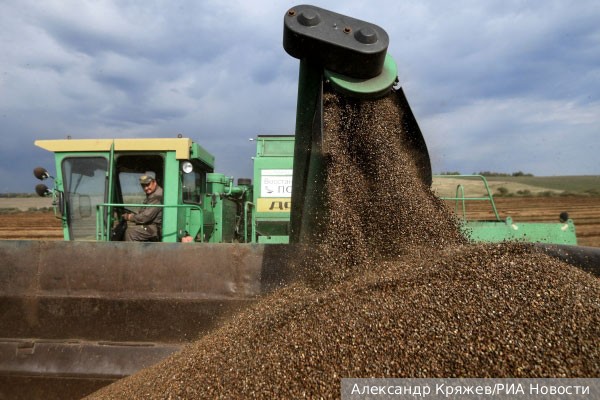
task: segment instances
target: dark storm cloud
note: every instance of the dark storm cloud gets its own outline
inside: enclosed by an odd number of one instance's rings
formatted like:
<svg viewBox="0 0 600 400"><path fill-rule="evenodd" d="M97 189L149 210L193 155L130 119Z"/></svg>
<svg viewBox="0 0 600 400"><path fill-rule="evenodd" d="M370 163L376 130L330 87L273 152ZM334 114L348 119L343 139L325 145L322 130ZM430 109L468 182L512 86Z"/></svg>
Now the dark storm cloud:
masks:
<svg viewBox="0 0 600 400"><path fill-rule="evenodd" d="M6 0L0 3L0 109L0 129L4 140L0 152L0 191L31 191L31 169L42 161L52 167L51 156L33 146L33 140L72 137L171 137L179 133L192 137L216 155L218 172L247 177L255 149L248 139L259 134L293 134L299 64L282 49L282 19L286 10L297 3L191 1L171 2L124 1L104 2ZM379 24L390 36L389 52L397 62L400 80L428 143L435 171L522 170L539 174L599 174L597 133L600 122L600 9L593 0L535 2L509 1L344 1L325 0L319 6Z"/></svg>

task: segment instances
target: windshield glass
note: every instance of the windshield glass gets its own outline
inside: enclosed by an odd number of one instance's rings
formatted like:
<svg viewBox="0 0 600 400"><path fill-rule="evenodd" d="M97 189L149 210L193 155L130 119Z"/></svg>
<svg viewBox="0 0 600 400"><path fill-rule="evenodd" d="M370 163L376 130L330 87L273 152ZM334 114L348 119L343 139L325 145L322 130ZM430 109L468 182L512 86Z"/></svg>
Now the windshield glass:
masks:
<svg viewBox="0 0 600 400"><path fill-rule="evenodd" d="M105 203L105 192L108 161L102 157L74 157L72 158L65 158L62 163L62 171L64 179L65 198L67 207L67 213L69 221L70 237L71 240L95 240L96 236L96 206L101 203Z"/></svg>

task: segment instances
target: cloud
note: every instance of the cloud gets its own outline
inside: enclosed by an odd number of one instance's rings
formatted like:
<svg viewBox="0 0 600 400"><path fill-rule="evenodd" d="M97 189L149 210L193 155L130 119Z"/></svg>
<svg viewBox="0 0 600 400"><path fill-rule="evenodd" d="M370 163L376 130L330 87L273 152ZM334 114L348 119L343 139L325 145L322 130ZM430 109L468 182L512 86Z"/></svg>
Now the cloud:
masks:
<svg viewBox="0 0 600 400"><path fill-rule="evenodd" d="M600 102L592 103L582 106L555 100L538 101L525 98L498 100L486 100L478 101L455 110L426 119L421 125L423 132L436 132L427 137L434 170L438 172L459 170L464 173L473 173L486 170L491 170L507 172L525 171L539 175L571 175L586 174L586 171L597 171L598 165L594 155L600 151L598 141L593 139L596 134L598 126L596 117L600 111Z"/></svg>
<svg viewBox="0 0 600 400"><path fill-rule="evenodd" d="M32 191L30 169L42 161L51 166L51 157L33 146L33 140L67 137L172 137L179 133L192 137L216 155L218 171L235 176L248 176L254 149L248 139L262 133L294 133L298 63L282 49L283 14L296 2L188 1L174 2L108 1L103 2L7 0L0 3L0 128L4 140L0 152L0 191ZM380 25L390 34L389 52L398 63L400 80L431 150L434 168L470 172L481 170L511 171L518 168L538 175L567 173L600 174L600 166L595 160L600 84L600 11L593 0L535 2L458 0L453 2L372 0L337 2L326 0L319 6Z"/></svg>

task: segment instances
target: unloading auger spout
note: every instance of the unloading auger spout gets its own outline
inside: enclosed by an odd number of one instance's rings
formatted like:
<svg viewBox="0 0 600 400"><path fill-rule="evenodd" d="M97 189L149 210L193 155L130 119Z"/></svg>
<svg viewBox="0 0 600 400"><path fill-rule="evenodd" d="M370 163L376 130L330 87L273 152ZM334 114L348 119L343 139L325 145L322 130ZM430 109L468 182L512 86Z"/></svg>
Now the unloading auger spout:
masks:
<svg viewBox="0 0 600 400"><path fill-rule="evenodd" d="M300 60L296 123L290 242L294 243L318 241L323 224L318 222L325 220L328 200L323 189L327 178L327 166L328 160L323 128L323 90L332 90L342 96L362 101L367 101L385 96L397 96L400 109L398 121L404 128L415 151L415 160L424 183L430 186L432 178L430 160L425 141L402 89L398 83L396 63L387 52L389 40L387 33L380 26L309 5L301 5L289 9L284 17L283 46L287 53Z"/></svg>

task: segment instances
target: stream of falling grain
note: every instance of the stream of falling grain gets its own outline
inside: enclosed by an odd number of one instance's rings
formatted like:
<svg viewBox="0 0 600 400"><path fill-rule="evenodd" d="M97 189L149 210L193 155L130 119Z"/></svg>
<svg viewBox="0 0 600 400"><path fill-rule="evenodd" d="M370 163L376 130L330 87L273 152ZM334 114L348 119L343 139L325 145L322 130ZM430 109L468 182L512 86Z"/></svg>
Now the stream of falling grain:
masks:
<svg viewBox="0 0 600 400"><path fill-rule="evenodd" d="M420 179L399 118L402 112L393 95L379 100L354 102L327 93L324 99L325 147L330 157L327 186L330 203L323 242L309 249L297 265L300 280L272 294L175 355L154 366L99 391L92 398L112 399L223 398L339 398L341 377L600 377L600 280L534 250L531 246L515 244L468 245L460 235L455 221Z"/></svg>

